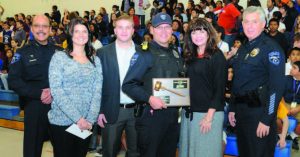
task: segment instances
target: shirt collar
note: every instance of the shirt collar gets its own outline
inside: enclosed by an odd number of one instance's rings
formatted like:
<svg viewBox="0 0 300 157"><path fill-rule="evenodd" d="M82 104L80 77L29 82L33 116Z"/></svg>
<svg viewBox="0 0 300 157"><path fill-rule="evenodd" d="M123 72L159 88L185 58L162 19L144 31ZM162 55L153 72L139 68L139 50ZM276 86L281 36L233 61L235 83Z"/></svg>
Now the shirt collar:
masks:
<svg viewBox="0 0 300 157"><path fill-rule="evenodd" d="M166 51L170 50L170 44L169 47L164 47L158 44L156 41L152 40L150 43L151 45L159 49L166 50Z"/></svg>
<svg viewBox="0 0 300 157"><path fill-rule="evenodd" d="M254 39L250 41L249 40L249 44L250 46L255 44L260 41L260 39L264 37L265 35L263 31L259 36Z"/></svg>

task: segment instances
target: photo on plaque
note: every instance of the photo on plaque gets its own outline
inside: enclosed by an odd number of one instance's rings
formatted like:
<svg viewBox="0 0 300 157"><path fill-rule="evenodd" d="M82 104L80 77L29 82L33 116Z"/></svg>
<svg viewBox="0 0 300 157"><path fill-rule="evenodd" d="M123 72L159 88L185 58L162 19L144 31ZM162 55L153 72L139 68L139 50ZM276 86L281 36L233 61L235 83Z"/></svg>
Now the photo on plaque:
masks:
<svg viewBox="0 0 300 157"><path fill-rule="evenodd" d="M159 97L165 102L167 106L190 106L190 98L189 89L190 87L188 78L154 78L153 81L153 94L154 96Z"/></svg>

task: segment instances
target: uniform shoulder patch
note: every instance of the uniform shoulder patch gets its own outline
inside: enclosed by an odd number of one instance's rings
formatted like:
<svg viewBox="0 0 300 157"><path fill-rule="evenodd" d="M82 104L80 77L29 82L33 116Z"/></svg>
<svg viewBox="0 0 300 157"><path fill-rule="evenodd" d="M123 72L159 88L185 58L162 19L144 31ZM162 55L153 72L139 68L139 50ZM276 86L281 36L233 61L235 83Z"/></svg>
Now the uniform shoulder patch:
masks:
<svg viewBox="0 0 300 157"><path fill-rule="evenodd" d="M273 51L271 52L270 52L268 56L269 58L269 62L275 65L279 65L280 63L280 58L281 56L279 51Z"/></svg>
<svg viewBox="0 0 300 157"><path fill-rule="evenodd" d="M179 53L175 50L173 49L172 51L175 58L180 58Z"/></svg>
<svg viewBox="0 0 300 157"><path fill-rule="evenodd" d="M16 52L13 57L11 63L12 64L13 64L17 62L21 59L21 57L20 53Z"/></svg>

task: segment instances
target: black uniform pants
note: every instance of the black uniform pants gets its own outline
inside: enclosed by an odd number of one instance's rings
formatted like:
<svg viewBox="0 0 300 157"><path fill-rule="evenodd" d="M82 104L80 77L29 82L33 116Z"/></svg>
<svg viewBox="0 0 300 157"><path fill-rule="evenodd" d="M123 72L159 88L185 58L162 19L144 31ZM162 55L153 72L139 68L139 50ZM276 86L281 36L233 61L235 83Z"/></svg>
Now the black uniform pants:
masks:
<svg viewBox="0 0 300 157"><path fill-rule="evenodd" d="M50 105L43 104L39 101L30 101L25 104L24 111L25 116L24 117L24 131L23 152L23 156L26 157L40 157L42 152L43 142L49 139L49 130L50 128L47 114L50 109Z"/></svg>
<svg viewBox="0 0 300 157"><path fill-rule="evenodd" d="M178 111L178 109L172 108L160 110L156 110L152 113L150 112L150 108L148 105L144 110L144 111L141 117L136 119L136 127L138 135L138 148L140 153L140 157L174 157L176 153L176 150L179 137Z"/></svg>
<svg viewBox="0 0 300 157"><path fill-rule="evenodd" d="M113 124L105 124L105 128L102 128L102 136L103 142L102 140L103 157L116 157L119 152L119 150L121 142L121 136L123 132L123 130L125 130L126 136L126 141L128 149L126 153L126 157L137 157L139 156L137 150L137 135L135 127L135 125L134 108L130 108L126 109L120 107L117 121Z"/></svg>
<svg viewBox="0 0 300 157"><path fill-rule="evenodd" d="M91 136L85 139L82 139L66 131L65 130L70 126L60 126L51 124L52 144L53 142L54 157L85 157L88 151L88 148Z"/></svg>
<svg viewBox="0 0 300 157"><path fill-rule="evenodd" d="M237 123L236 127L237 131L237 140L239 153L240 157L270 157L274 156L274 154L276 143L276 121L275 117L274 119L270 126L269 135L262 138L257 137L256 132L259 122L260 118L263 113L264 108L262 107L256 107L254 108L250 107L249 108L247 104L237 104L236 111L236 117Z"/></svg>

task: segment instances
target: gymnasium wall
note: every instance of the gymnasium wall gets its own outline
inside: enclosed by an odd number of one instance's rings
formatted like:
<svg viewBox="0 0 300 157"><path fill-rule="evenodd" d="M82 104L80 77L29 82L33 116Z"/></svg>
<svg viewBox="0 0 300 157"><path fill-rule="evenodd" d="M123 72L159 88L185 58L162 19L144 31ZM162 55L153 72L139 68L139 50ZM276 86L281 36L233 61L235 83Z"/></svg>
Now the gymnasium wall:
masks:
<svg viewBox="0 0 300 157"><path fill-rule="evenodd" d="M105 7L109 13L111 12L111 8L113 4L121 5L121 0L1 0L0 3L4 8L5 10L4 14L2 17L3 20L6 17L12 17L14 14L23 12L25 15L30 14L34 14L47 12L51 13L51 9L52 5L56 4L63 15L63 13L64 9L68 9L69 11L73 11L77 10L82 16L83 12L83 11L88 10L89 12L92 8L93 9L98 13L100 7ZM240 0L239 4L243 6L244 7L246 7L247 0ZM182 2L186 5L188 1L189 0L178 0L178 2ZM266 5L266 0L261 0L261 2L264 8ZM148 13L145 15L149 15L150 9L147 9ZM195 2L199 3L199 0L195 0ZM149 0L152 6L152 0Z"/></svg>

